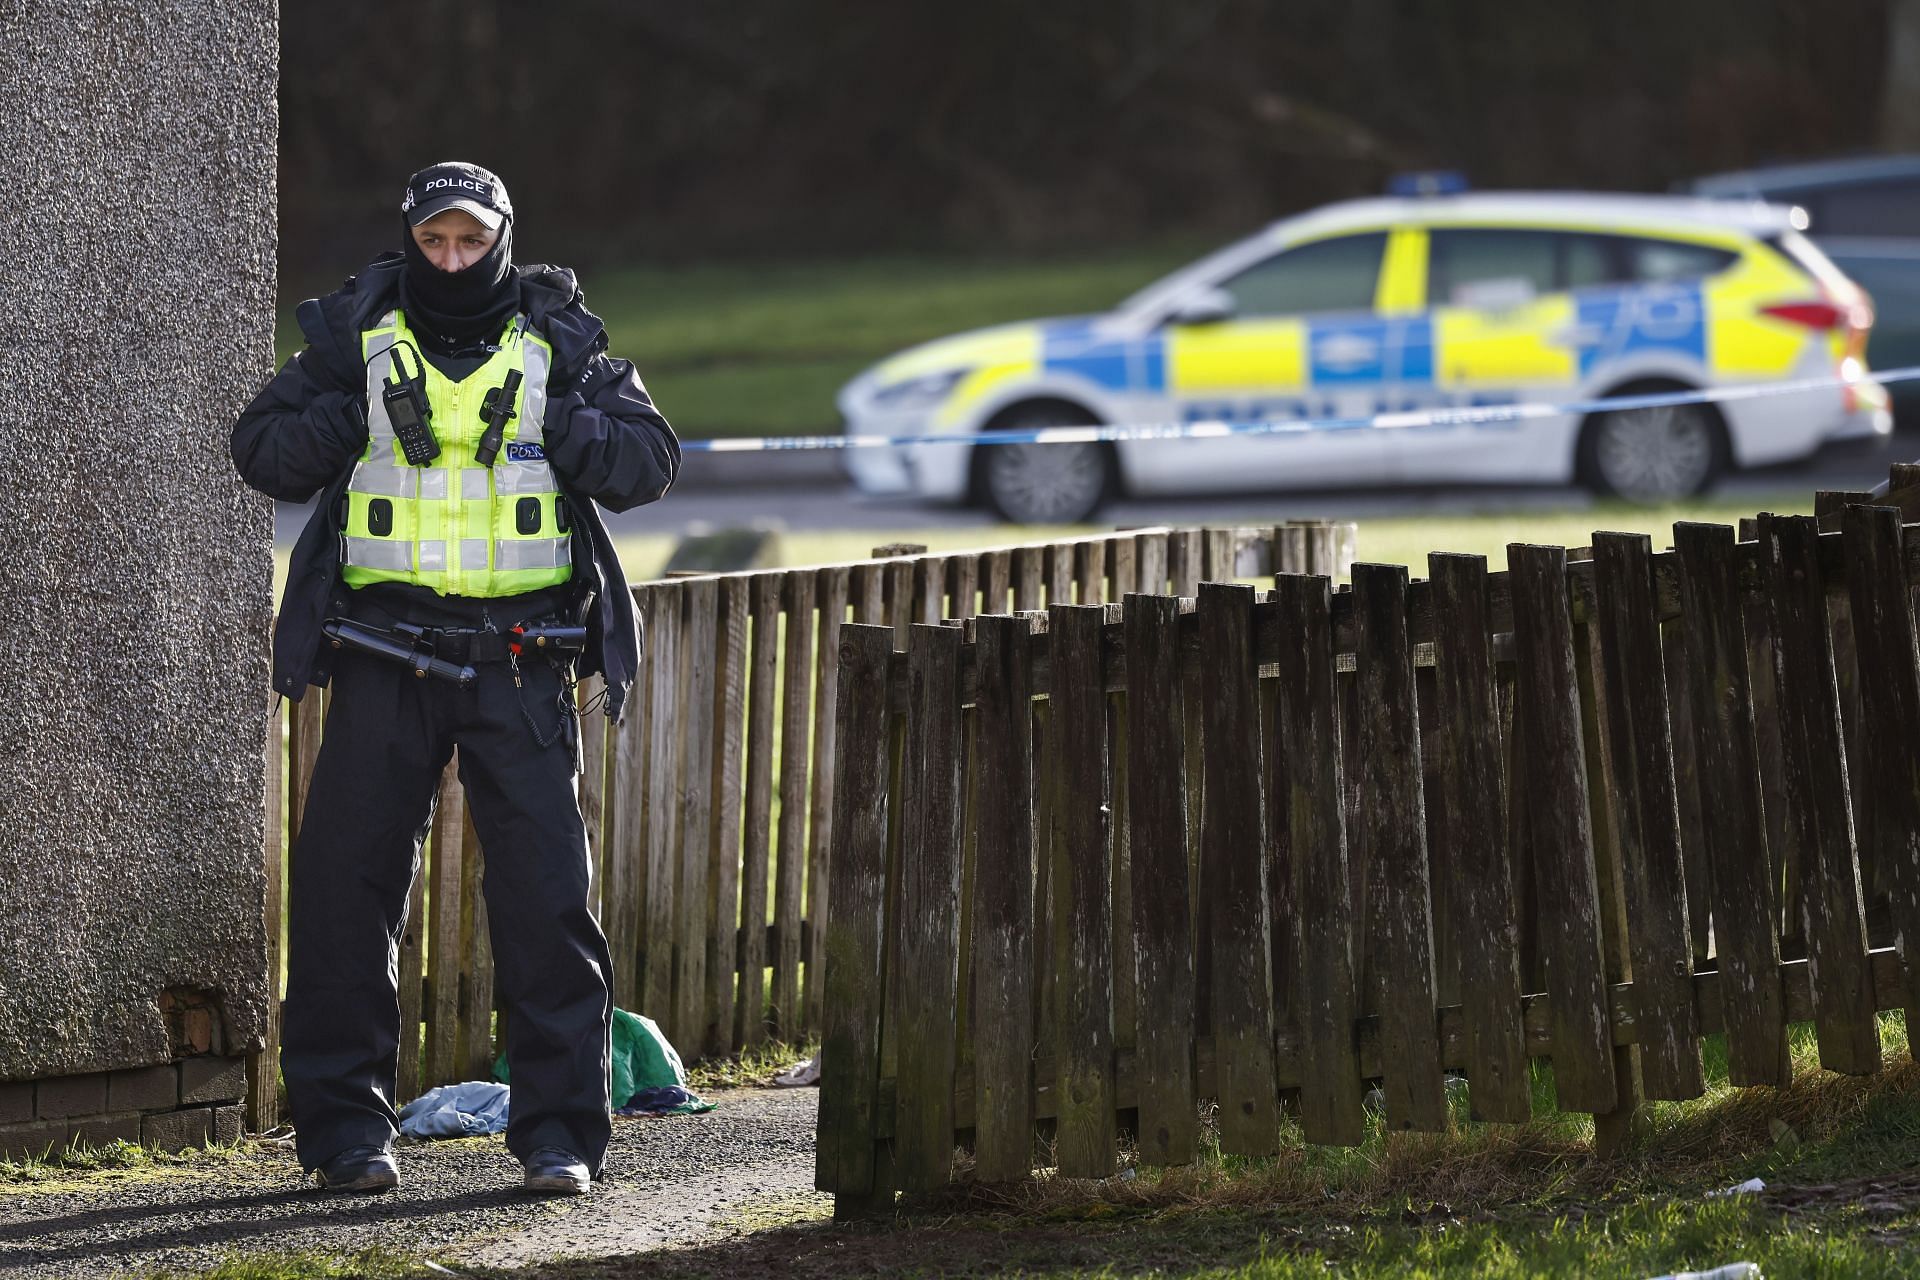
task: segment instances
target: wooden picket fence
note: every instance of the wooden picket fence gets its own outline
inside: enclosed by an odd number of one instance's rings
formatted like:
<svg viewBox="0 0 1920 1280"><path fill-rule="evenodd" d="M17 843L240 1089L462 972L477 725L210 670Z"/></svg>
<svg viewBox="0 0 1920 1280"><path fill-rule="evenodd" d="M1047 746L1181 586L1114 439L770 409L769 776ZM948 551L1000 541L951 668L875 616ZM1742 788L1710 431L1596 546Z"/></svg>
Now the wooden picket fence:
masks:
<svg viewBox="0 0 1920 1280"><path fill-rule="evenodd" d="M615 1003L654 1018L687 1060L731 1052L775 1038L802 1042L822 1027L824 930L811 928L828 886L839 633L846 620L892 626L904 640L909 625L990 610L1030 610L1066 600L1093 603L1138 590L1191 594L1203 578L1293 570L1342 574L1353 557L1353 524L1300 519L1267 528L1155 529L962 553L900 555L819 567L674 578L633 587L645 635L642 664L623 723L610 731L599 714L585 715L581 798L595 870L595 908L613 950ZM492 963L480 879L483 856L456 778L457 759L446 771L399 958L403 1027L399 1068L402 1100L437 1084L490 1076L497 1027ZM279 975L281 883L322 735L324 691L276 712L269 730L268 973ZM276 1121L277 999L266 1045L253 1059L250 1123L263 1130ZM597 677L579 690L584 706L599 695Z"/></svg>
<svg viewBox="0 0 1920 1280"><path fill-rule="evenodd" d="M1361 1142L1364 1093L1378 1080L1388 1128L1439 1131L1448 1124L1447 1072L1463 1072L1475 1119L1521 1122L1530 1116L1530 1058L1550 1058L1557 1106L1595 1115L1597 1143L1616 1144L1643 1099L1691 1099L1705 1090L1700 1037L1724 1033L1733 1084L1785 1083L1788 1023L1813 1021L1824 1067L1867 1074L1881 1066L1876 1012L1904 1008L1911 1034L1920 993L1893 943L1920 938L1920 687L1910 590L1920 577L1920 490L1903 471L1890 509L1823 494L1824 517L1758 517L1746 542L1730 527L1680 523L1668 552L1639 535L1596 533L1591 549L1512 545L1504 573L1479 556L1434 554L1425 580L1398 566L1354 565L1350 590L1319 576L1278 575L1272 591L1207 582L1193 592L908 628L849 626L841 633L817 1185L852 1209L949 1182L957 1143L970 1148L978 1180L1021 1179L1042 1162L1069 1176L1111 1176L1123 1123L1147 1166L1191 1162L1208 1100L1225 1153L1273 1154L1287 1107L1313 1144Z"/></svg>

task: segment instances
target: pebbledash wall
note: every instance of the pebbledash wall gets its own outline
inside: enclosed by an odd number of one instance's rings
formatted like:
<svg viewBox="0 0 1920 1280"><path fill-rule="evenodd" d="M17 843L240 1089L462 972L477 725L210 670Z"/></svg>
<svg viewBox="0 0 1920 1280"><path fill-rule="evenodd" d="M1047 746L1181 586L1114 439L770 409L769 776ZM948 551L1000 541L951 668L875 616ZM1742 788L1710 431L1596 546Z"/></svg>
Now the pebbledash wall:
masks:
<svg viewBox="0 0 1920 1280"><path fill-rule="evenodd" d="M227 457L227 431L239 407L271 371L276 244L277 8L273 0L23 0L0 9L0 593L0 1155L15 1156L79 1140L137 1139L175 1147L239 1134L246 1054L262 1037L266 1011L263 856L271 506L242 488Z"/></svg>

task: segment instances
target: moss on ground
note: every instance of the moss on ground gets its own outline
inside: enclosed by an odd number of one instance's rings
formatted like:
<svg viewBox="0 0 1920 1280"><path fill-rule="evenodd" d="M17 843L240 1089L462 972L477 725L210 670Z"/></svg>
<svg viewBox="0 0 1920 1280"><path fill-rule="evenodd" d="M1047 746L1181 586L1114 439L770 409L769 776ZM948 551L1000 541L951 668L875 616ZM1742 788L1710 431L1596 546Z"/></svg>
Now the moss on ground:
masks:
<svg viewBox="0 0 1920 1280"><path fill-rule="evenodd" d="M248 1140L235 1145L209 1145L171 1154L121 1140L98 1146L74 1146L25 1160L0 1160L0 1197L76 1193L96 1194L115 1186L213 1178L231 1174L235 1164L252 1158L255 1149Z"/></svg>

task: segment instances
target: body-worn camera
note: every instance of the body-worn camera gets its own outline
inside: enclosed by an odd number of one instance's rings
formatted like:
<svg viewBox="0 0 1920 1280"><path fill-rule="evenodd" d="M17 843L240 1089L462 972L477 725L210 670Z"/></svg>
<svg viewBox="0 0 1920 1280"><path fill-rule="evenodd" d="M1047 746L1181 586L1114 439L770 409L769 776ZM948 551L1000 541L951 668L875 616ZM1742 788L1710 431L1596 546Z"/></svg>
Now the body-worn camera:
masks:
<svg viewBox="0 0 1920 1280"><path fill-rule="evenodd" d="M501 447L505 428L518 413L513 406L516 393L522 380L521 370L515 369L509 372L504 385L488 391L483 401L482 416L487 425L475 451L475 459L481 466L492 467Z"/></svg>

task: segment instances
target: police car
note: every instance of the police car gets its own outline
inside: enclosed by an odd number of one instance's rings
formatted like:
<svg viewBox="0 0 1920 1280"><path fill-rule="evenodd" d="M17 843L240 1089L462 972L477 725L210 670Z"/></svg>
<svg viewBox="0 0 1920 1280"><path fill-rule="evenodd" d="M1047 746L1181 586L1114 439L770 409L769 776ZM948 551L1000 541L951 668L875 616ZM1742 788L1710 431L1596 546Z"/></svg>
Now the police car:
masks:
<svg viewBox="0 0 1920 1280"><path fill-rule="evenodd" d="M1114 496L1440 483L1581 483L1599 492L1652 501L1701 492L1726 470L1795 459L1830 441L1891 431L1885 391L1869 377L1862 357L1873 317L1869 298L1801 234L1805 217L1791 207L1661 196L1478 193L1349 201L1278 222L1147 287L1104 315L1009 324L934 341L887 359L846 386L838 399L849 435L939 439L846 449L847 465L862 491L985 503L1017 523L1077 522ZM1088 432L1052 431L1049 441L972 446L979 431L1186 423L1208 438L1086 439ZM1431 422L1418 412L1506 405L1560 405L1638 395L1653 403L1539 416L1455 413ZM1770 383L1780 392L1677 405L1675 393ZM1237 425L1320 424L1249 432Z"/></svg>

